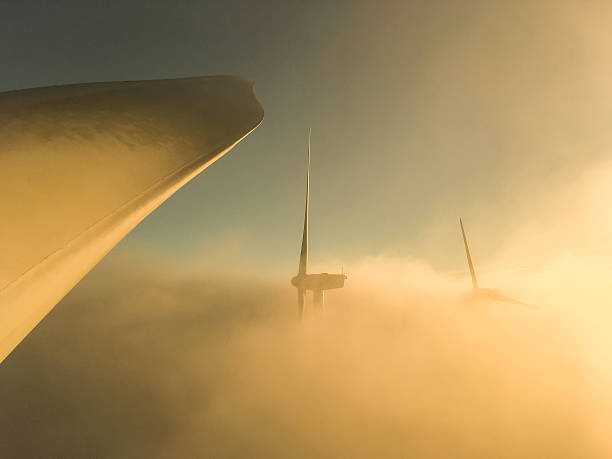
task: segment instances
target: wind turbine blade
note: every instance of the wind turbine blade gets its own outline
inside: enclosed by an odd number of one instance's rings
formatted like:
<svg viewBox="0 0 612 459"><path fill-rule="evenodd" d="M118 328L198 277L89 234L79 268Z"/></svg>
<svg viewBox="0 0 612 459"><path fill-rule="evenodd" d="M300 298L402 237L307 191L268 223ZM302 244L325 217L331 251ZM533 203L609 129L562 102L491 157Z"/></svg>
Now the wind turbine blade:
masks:
<svg viewBox="0 0 612 459"><path fill-rule="evenodd" d="M300 321L303 317L304 308L305 294L305 290L298 288L297 292L298 308L298 314Z"/></svg>
<svg viewBox="0 0 612 459"><path fill-rule="evenodd" d="M72 288L129 233L172 195L230 150L261 123L264 113L253 91L253 82L235 77L215 76L177 79L88 83L0 92L0 182L4 191L0 201L0 363L19 344Z"/></svg>
<svg viewBox="0 0 612 459"><path fill-rule="evenodd" d="M468 263L474 289L478 289L479 287L474 268L466 236L461 217L460 219L460 223L464 244Z"/></svg>
<svg viewBox="0 0 612 459"><path fill-rule="evenodd" d="M310 165L310 143L311 129L309 128L308 140L307 159L307 167L306 190L305 215L304 220L303 235L300 256L300 260L299 265L298 274L306 274L307 270L308 262L308 226L309 204L309 187Z"/></svg>
<svg viewBox="0 0 612 459"><path fill-rule="evenodd" d="M491 298L498 301L517 305L525 307L531 309L538 309L537 306L536 306L526 303L520 301L506 296L501 294Z"/></svg>

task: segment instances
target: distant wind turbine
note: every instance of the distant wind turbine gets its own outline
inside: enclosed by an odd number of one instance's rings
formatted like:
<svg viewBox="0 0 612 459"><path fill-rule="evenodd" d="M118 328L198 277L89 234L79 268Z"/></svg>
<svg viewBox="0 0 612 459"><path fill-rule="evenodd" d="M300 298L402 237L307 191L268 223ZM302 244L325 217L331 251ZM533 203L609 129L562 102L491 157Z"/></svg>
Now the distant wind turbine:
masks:
<svg viewBox="0 0 612 459"><path fill-rule="evenodd" d="M309 129L308 137L307 160L306 195L305 212L302 242L298 270L298 274L291 279L291 283L297 288L298 312L300 319L303 317L305 297L307 290L313 291L313 303L316 309L322 308L324 301L324 291L332 289L342 288L347 277L344 273L340 274L331 274L327 273L311 274L307 274L308 262L308 233L310 173L310 147L311 129Z"/></svg>
<svg viewBox="0 0 612 459"><path fill-rule="evenodd" d="M463 224L460 217L460 224L467 260L473 285L472 294L473 298L486 299L490 299L523 306L533 309L537 309L535 306L519 301L501 294L500 289L480 288L478 283L466 236Z"/></svg>

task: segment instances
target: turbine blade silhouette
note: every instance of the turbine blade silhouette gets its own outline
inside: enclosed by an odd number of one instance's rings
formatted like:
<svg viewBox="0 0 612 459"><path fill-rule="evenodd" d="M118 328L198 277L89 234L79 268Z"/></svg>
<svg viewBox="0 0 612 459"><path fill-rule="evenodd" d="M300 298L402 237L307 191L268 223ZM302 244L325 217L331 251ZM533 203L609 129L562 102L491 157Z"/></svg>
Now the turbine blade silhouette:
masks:
<svg viewBox="0 0 612 459"><path fill-rule="evenodd" d="M303 318L304 307L305 297L305 293L306 293L304 289L298 288L297 292L298 310L298 316L300 320Z"/></svg>
<svg viewBox="0 0 612 459"><path fill-rule="evenodd" d="M521 306L531 309L538 309L538 307L534 305L526 303L501 294L502 293L498 294L494 295L496 296L491 296L491 298L498 301Z"/></svg>
<svg viewBox="0 0 612 459"><path fill-rule="evenodd" d="M305 212L303 234L300 256L298 274L306 274L308 265L308 227L309 205L309 187L310 165L310 145L311 129L309 128L308 138L307 161L306 195L305 208Z"/></svg>
<svg viewBox="0 0 612 459"><path fill-rule="evenodd" d="M478 289L479 287L474 268L466 236L461 217L460 219L460 223L466 254L470 272L474 289Z"/></svg>

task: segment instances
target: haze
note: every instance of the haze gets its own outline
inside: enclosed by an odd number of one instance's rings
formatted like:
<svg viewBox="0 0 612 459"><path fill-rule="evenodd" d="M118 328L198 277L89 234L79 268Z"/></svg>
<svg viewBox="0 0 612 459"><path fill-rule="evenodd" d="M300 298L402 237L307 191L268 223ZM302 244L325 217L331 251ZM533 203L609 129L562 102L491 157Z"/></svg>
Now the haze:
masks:
<svg viewBox="0 0 612 459"><path fill-rule="evenodd" d="M267 117L250 137L157 210L106 258L0 366L0 448L3 457L450 457L611 457L612 363L610 356L612 237L611 89L612 7L608 2L309 2L158 5L133 1L117 6L93 6L78 1L0 6L0 90L92 81L164 78L210 74L236 74L253 80ZM302 224L306 135L312 126L310 243L312 270L336 272L342 263L349 277L344 289L328 295L326 313L297 326L295 294L289 282L297 267ZM470 284L457 218L463 217L480 283L540 307L534 312L498 303L473 303L467 300Z"/></svg>

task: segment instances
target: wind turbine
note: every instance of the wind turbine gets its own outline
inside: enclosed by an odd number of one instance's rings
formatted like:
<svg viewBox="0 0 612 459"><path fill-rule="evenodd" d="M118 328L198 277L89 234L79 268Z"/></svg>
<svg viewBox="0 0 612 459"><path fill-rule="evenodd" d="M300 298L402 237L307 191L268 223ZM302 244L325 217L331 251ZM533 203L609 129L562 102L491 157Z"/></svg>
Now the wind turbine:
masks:
<svg viewBox="0 0 612 459"><path fill-rule="evenodd" d="M535 306L519 301L501 294L500 289L480 288L478 283L466 236L461 217L459 220L468 264L473 285L472 296L479 299L490 299L523 306L533 309L537 309Z"/></svg>
<svg viewBox="0 0 612 459"><path fill-rule="evenodd" d="M316 309L321 309L324 304L324 291L332 289L342 288L347 277L344 273L340 274L319 273L317 274L308 274L308 230L309 208L310 174L310 159L311 129L309 129L308 136L307 159L306 196L304 221L302 242L297 275L292 278L291 282L297 289L298 314L301 320L303 316L306 292L310 289L313 293L313 303Z"/></svg>

